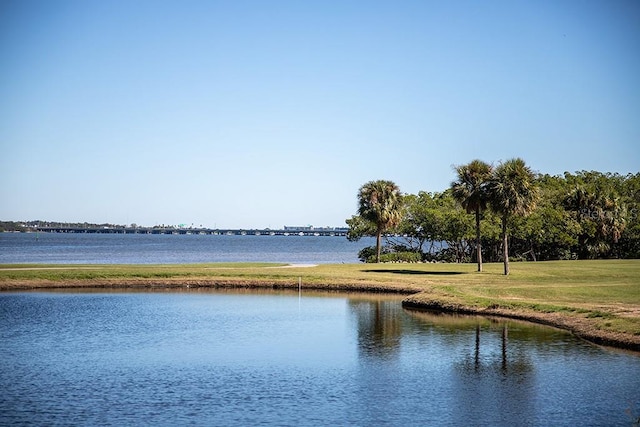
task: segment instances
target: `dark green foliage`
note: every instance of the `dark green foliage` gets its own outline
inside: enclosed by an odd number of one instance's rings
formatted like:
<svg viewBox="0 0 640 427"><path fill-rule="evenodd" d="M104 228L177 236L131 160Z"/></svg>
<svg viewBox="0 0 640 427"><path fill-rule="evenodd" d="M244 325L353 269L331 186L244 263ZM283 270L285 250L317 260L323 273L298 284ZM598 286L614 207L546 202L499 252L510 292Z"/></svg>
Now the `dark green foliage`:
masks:
<svg viewBox="0 0 640 427"><path fill-rule="evenodd" d="M381 255L380 262L387 263L391 262L398 263L414 263L421 262L421 254L414 252L392 252L390 253L386 253ZM375 255L366 262L375 262Z"/></svg>
<svg viewBox="0 0 640 427"><path fill-rule="evenodd" d="M391 262L406 263L416 263L422 261L422 255L420 252L401 250L403 248L396 248L384 247L381 251L379 262L387 263ZM371 246L362 249L357 255L361 262L372 263L378 262L376 257L377 251L375 246Z"/></svg>
<svg viewBox="0 0 640 427"><path fill-rule="evenodd" d="M0 232L22 232L27 231L30 229L22 223L15 222L9 221L0 221Z"/></svg>
<svg viewBox="0 0 640 427"><path fill-rule="evenodd" d="M640 258L640 173L624 175L583 171L559 176L537 175L532 183L537 189L537 202L527 215L508 215L507 222L510 259L525 261L604 258ZM420 192L416 195L403 195L404 207L400 224L385 231L386 252L409 251L421 253L423 261L477 262L475 215L467 215L467 208L455 200L452 188L440 193ZM482 230L481 239L483 262L497 262L502 260L502 216L486 208L480 215ZM375 228L357 215L347 220L351 235L374 235Z"/></svg>
<svg viewBox="0 0 640 427"><path fill-rule="evenodd" d="M371 222L366 220L359 215L355 215L345 221L347 225L348 225L349 229L347 233L347 239L350 241L357 241L361 238L365 236L376 236L376 228L375 224Z"/></svg>
<svg viewBox="0 0 640 427"><path fill-rule="evenodd" d="M358 252L358 257L361 262L368 262L368 260L372 258L375 259L375 258L377 251L375 246L369 246L362 249Z"/></svg>
<svg viewBox="0 0 640 427"><path fill-rule="evenodd" d="M577 226L577 243L575 250L581 258L620 257L618 244L627 228L632 225L628 235L633 234L634 220L632 214L637 206L636 191L626 191L623 179L618 175L606 175L594 172L583 172L576 175L564 174L570 186L563 200L563 207L572 212ZM630 212L629 204L633 205Z"/></svg>

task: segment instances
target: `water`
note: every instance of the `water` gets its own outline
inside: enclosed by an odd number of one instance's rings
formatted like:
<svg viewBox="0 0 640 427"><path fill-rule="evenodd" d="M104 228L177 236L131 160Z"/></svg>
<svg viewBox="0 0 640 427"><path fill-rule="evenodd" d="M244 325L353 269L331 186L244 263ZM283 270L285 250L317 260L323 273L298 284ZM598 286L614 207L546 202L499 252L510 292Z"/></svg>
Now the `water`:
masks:
<svg viewBox="0 0 640 427"><path fill-rule="evenodd" d="M376 244L374 239L368 238L355 242L350 242L344 237L314 236L277 236L177 235L156 235L33 233L0 233L0 264L15 263L69 263L92 264L157 264L180 263L233 262L272 262L295 263L352 263L359 262L357 255L360 249Z"/></svg>
<svg viewBox="0 0 640 427"><path fill-rule="evenodd" d="M464 425L495 426L630 425L640 414L640 355L606 350L584 342L563 331L519 322L432 314L403 310L397 297L310 294L219 292L203 289L177 292L28 292L0 293L0 425L308 425Z"/></svg>

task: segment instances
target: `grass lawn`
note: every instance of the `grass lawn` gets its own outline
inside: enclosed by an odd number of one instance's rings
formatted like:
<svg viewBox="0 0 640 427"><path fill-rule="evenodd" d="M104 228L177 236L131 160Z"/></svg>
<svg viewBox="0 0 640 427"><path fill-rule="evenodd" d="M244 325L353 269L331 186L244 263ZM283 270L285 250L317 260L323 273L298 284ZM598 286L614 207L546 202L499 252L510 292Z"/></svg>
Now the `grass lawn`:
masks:
<svg viewBox="0 0 640 427"><path fill-rule="evenodd" d="M0 265L0 290L39 288L90 286L169 286L174 287L199 286L256 286L297 287L299 279L306 288L346 290L393 291L412 295L407 299L415 306L436 307L525 318L564 327L595 341L602 336L601 342L615 344L619 341L630 343L627 347L640 349L640 260L586 260L513 263L510 277L502 275L502 264L485 264L483 273L476 272L476 264L332 264L309 267L293 267L280 264L250 263L236 263L171 265Z"/></svg>

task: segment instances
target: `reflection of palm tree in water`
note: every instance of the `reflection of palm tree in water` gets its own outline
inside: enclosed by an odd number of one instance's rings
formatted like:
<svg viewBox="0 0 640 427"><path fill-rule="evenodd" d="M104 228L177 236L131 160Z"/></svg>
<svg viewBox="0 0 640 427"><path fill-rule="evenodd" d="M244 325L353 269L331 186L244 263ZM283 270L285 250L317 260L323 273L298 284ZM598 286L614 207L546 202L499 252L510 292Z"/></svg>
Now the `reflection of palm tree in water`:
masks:
<svg viewBox="0 0 640 427"><path fill-rule="evenodd" d="M475 371L478 372L481 366L480 349L480 340L481 334L480 325L479 323L476 325L475 338L474 365ZM504 324L502 330L502 363L501 367L503 372L506 372L507 368L507 326L508 325Z"/></svg>
<svg viewBox="0 0 640 427"><path fill-rule="evenodd" d="M506 322L502 329L502 365L501 367L503 372L506 372L508 364L507 361L507 338L508 332ZM474 364L475 370L478 371L481 365L480 360L480 324L477 324L476 329L475 341Z"/></svg>
<svg viewBox="0 0 640 427"><path fill-rule="evenodd" d="M535 379L534 366L519 342L519 333L517 327L510 330L515 334L513 342L509 341L510 325L506 322L497 322L490 320L488 326L486 321L476 323L474 333L467 334L466 351L462 351L462 359L454 365L455 398L458 402L459 411L454 412L452 424L462 425L486 413L487 408L498 408L500 414L495 423L500 424L521 424L528 425L536 416L535 406L531 404L535 396Z"/></svg>
<svg viewBox="0 0 640 427"><path fill-rule="evenodd" d="M402 332L402 328L397 301L365 300L352 300L348 302L356 315L358 338L358 347L360 352L365 355L383 357L388 357L396 354L399 348L400 339Z"/></svg>
<svg viewBox="0 0 640 427"><path fill-rule="evenodd" d="M474 366L476 371L478 371L480 367L480 326L479 322L476 326L476 332L475 351L475 355Z"/></svg>
<svg viewBox="0 0 640 427"><path fill-rule="evenodd" d="M502 371L505 372L507 371L507 334L508 334L507 330L507 326L506 322L503 326L502 331Z"/></svg>
<svg viewBox="0 0 640 427"><path fill-rule="evenodd" d="M461 360L456 365L467 371L479 372L484 368L492 367L504 373L515 373L528 371L532 369L532 364L523 348L518 342L524 337L536 337L530 334L530 328L515 328L515 339L514 343L509 343L509 330L513 323L495 318L486 318L428 311L405 309L405 312L427 325L435 327L441 337L449 337L447 344L456 349L462 342L465 349L460 351ZM466 337L475 337L474 341L467 341ZM499 327L500 333L499 337L496 333ZM540 338L546 342L546 337Z"/></svg>
<svg viewBox="0 0 640 427"><path fill-rule="evenodd" d="M502 328L501 339L502 343L501 348L502 361L501 366L501 370L506 373L508 365L507 358L507 337L508 335L507 324L505 323ZM480 324L476 324L475 340L474 363L474 367L476 372L480 370L481 365L480 350L480 336L481 338Z"/></svg>
<svg viewBox="0 0 640 427"><path fill-rule="evenodd" d="M513 373L522 373L531 370L532 367L530 361L528 361L525 355L521 355L514 360L510 361L509 356L508 323L504 322L501 326L501 348L500 371L506 375L510 370ZM479 372L482 367L481 346L481 327L479 323L476 325L475 336L474 363L474 371Z"/></svg>

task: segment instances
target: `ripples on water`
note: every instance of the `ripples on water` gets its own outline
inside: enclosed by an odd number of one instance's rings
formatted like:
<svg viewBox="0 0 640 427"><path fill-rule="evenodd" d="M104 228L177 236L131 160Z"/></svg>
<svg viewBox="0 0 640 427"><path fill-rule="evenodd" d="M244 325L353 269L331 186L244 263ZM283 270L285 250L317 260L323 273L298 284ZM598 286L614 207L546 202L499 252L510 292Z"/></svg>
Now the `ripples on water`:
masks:
<svg viewBox="0 0 640 427"><path fill-rule="evenodd" d="M357 255L360 249L376 244L372 238L364 238L357 242L350 242L344 237L316 236L266 236L188 235L154 235L34 233L0 233L0 263L81 263L104 264L143 264L229 262L273 262L296 263L352 263L359 262Z"/></svg>
<svg viewBox="0 0 640 427"><path fill-rule="evenodd" d="M625 410L640 410L640 357L636 354L613 352L585 343L562 331L523 323L429 314L401 309L399 298L306 294L256 294L197 290L181 292L0 293L0 425L406 425L630 425L632 420Z"/></svg>

